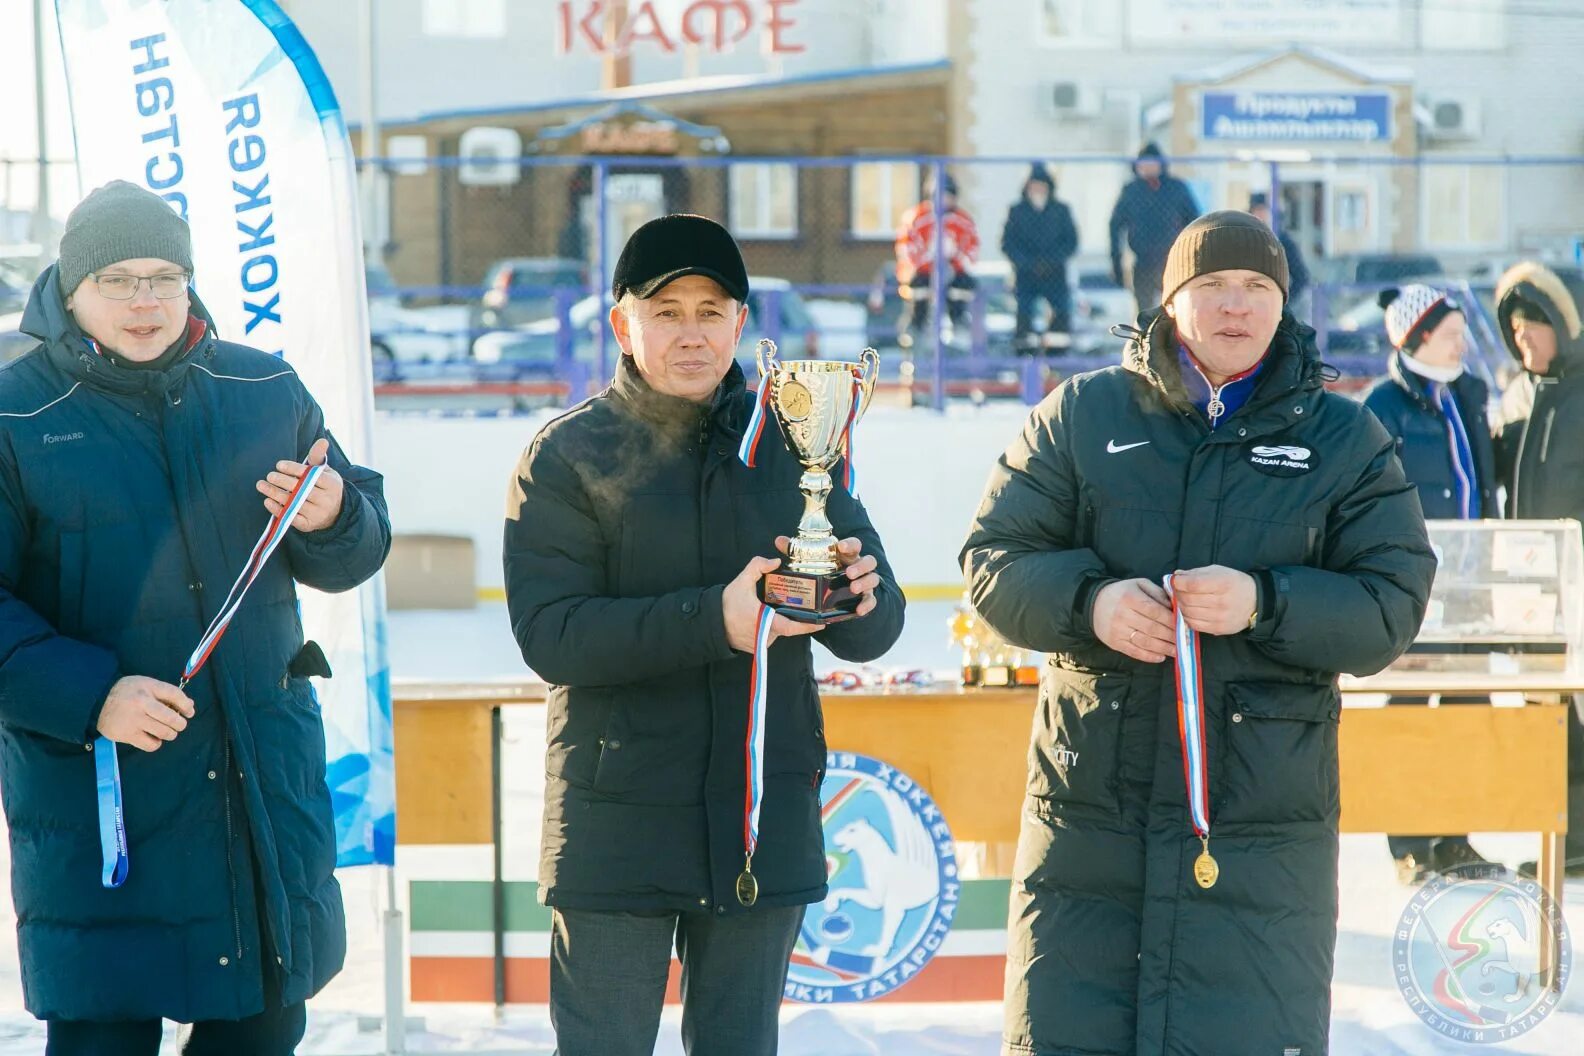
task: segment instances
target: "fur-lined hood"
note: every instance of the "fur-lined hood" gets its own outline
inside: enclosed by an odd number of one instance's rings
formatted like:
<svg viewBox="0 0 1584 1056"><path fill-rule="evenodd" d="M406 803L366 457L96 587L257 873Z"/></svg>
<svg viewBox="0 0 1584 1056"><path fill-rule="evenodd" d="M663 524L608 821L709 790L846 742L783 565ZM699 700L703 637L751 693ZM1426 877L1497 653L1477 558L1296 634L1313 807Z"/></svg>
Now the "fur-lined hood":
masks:
<svg viewBox="0 0 1584 1056"><path fill-rule="evenodd" d="M1511 317L1515 304L1519 299L1540 305L1557 333L1558 342L1557 363L1550 376L1561 376L1569 368L1577 369L1584 364L1584 324L1581 320L1580 306L1584 301L1584 285L1577 280L1563 277L1538 262L1524 261L1510 268L1500 279L1496 288L1496 310L1498 327L1503 342L1510 354L1521 364L1522 357L1513 337Z"/></svg>

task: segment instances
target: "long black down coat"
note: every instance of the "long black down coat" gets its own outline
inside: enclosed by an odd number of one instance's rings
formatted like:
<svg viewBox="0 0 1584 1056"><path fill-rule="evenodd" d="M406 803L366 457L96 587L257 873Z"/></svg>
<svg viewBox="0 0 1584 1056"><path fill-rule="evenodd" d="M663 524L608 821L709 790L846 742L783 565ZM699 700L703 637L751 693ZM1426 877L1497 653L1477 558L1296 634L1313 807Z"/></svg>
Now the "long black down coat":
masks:
<svg viewBox="0 0 1584 1056"><path fill-rule="evenodd" d="M775 556L775 537L794 534L804 506L797 484L802 471L771 421L758 446L757 468L744 467L736 451L753 402L740 369L733 364L711 404L699 404L653 391L623 355L611 388L546 425L524 453L511 482L504 542L505 581L514 633L528 666L552 685L548 702L545 810L540 868L541 898L549 905L573 909L742 913L733 888L744 863L745 753L752 657L728 645L722 614L723 588L756 556ZM856 537L878 560L881 579L875 611L808 636L781 638L770 646L760 844L752 866L761 888L756 908L808 904L826 896L826 872L819 797L827 757L821 708L812 668L810 636L843 659L862 663L880 657L900 635L905 604L866 512L838 483L827 503L837 537Z"/></svg>
<svg viewBox="0 0 1584 1056"><path fill-rule="evenodd" d="M102 888L92 731L108 690L124 674L174 682L270 518L254 485L281 459L301 459L326 431L320 409L289 365L266 353L220 340L195 296L186 353L165 369L128 370L97 356L65 310L52 267L37 281L22 327L43 343L0 373L0 777L12 851L12 879L26 1007L40 1019L241 1019L264 1009L263 958L268 957L285 1003L303 1002L340 970L346 946L322 720L308 679L287 674L304 642L294 583L329 591L349 590L378 571L391 544L380 475L349 463L333 440L328 461L346 481L337 522L312 534L292 530L260 575L207 665L188 688L197 714L180 736L151 753L118 746L131 872L122 888Z"/></svg>
<svg viewBox="0 0 1584 1056"><path fill-rule="evenodd" d="M1013 643L1049 653L1035 714L1009 924L1004 1052L1026 1056L1187 1056L1326 1051L1337 908L1337 674L1375 672L1407 649L1423 617L1434 567L1419 504L1378 421L1358 404L1324 390L1312 331L1285 315L1250 401L1214 430L1183 393L1171 324L1159 314L1119 367L1070 378L1038 406L995 467L962 554L974 604L987 621ZM1201 847L1189 824L1172 664L1144 665L1100 645L1089 622L1093 597L1103 583L1215 564L1249 571L1261 582L1258 625L1251 631L1203 639L1212 852L1222 868L1218 884L1201 891L1190 872Z"/></svg>

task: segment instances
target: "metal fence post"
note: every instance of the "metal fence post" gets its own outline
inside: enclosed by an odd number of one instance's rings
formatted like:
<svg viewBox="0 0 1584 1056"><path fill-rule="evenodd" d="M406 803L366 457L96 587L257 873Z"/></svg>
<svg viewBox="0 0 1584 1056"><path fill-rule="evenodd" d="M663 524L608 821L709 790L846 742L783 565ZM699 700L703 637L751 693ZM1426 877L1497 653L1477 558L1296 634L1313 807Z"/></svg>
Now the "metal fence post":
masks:
<svg viewBox="0 0 1584 1056"><path fill-rule="evenodd" d="M581 400L586 394L572 387L574 366L576 358L576 339L570 314L572 306L575 302L576 292L572 287L559 286L554 289L554 310L557 323L555 351L556 357L556 377L568 381L567 406L572 406Z"/></svg>
<svg viewBox="0 0 1584 1056"><path fill-rule="evenodd" d="M1269 202L1270 206L1270 225L1273 231L1279 236L1282 229L1282 222L1280 204L1281 181L1280 172L1280 161L1273 160L1268 163L1270 180Z"/></svg>
<svg viewBox="0 0 1584 1056"><path fill-rule="evenodd" d="M946 299L944 227L945 211L944 207L946 168L944 159L935 159L932 168L932 209L934 224L934 247L931 280L933 358L932 407L938 411L943 410L945 398L944 363L944 330L947 313Z"/></svg>

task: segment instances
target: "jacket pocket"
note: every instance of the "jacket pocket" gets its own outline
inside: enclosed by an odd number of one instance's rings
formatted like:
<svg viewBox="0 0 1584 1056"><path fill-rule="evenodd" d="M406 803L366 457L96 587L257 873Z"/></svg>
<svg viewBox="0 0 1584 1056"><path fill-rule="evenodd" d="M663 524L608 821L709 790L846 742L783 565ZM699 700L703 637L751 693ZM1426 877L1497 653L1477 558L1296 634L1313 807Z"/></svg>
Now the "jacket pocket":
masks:
<svg viewBox="0 0 1584 1056"><path fill-rule="evenodd" d="M593 789L598 772L600 757L614 711L608 692L602 689L561 689L553 692L564 695L558 702L553 694L547 717L546 775L583 789Z"/></svg>
<svg viewBox="0 0 1584 1056"><path fill-rule="evenodd" d="M1220 766L1212 758L1211 769L1220 773L1218 806L1211 826L1220 825L1326 822L1335 824L1339 810L1337 744L1340 698L1334 686L1252 682L1228 684L1222 722Z"/></svg>
<svg viewBox="0 0 1584 1056"><path fill-rule="evenodd" d="M1050 808L1057 812L1068 805L1096 808L1113 813L1120 811L1117 774L1125 680L1122 676L1104 676L1052 666L1048 666L1041 687L1029 754L1028 790L1030 795L1050 801Z"/></svg>
<svg viewBox="0 0 1584 1056"><path fill-rule="evenodd" d="M1302 523L1273 521L1223 514L1217 556L1223 563L1235 568L1247 570L1285 566L1318 565L1321 555L1321 534L1319 529Z"/></svg>

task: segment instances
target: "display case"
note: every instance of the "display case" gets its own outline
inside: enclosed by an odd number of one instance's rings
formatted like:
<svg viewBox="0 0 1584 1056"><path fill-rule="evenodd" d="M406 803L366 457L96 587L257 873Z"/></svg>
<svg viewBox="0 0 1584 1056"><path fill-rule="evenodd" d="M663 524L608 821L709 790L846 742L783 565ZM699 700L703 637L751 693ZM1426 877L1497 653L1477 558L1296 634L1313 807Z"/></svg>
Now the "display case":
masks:
<svg viewBox="0 0 1584 1056"><path fill-rule="evenodd" d="M1579 672L1584 619L1584 551L1579 523L1572 520L1524 521L1431 521L1427 522L1438 565L1426 614L1414 647L1390 669L1521 676L1527 673Z"/></svg>

